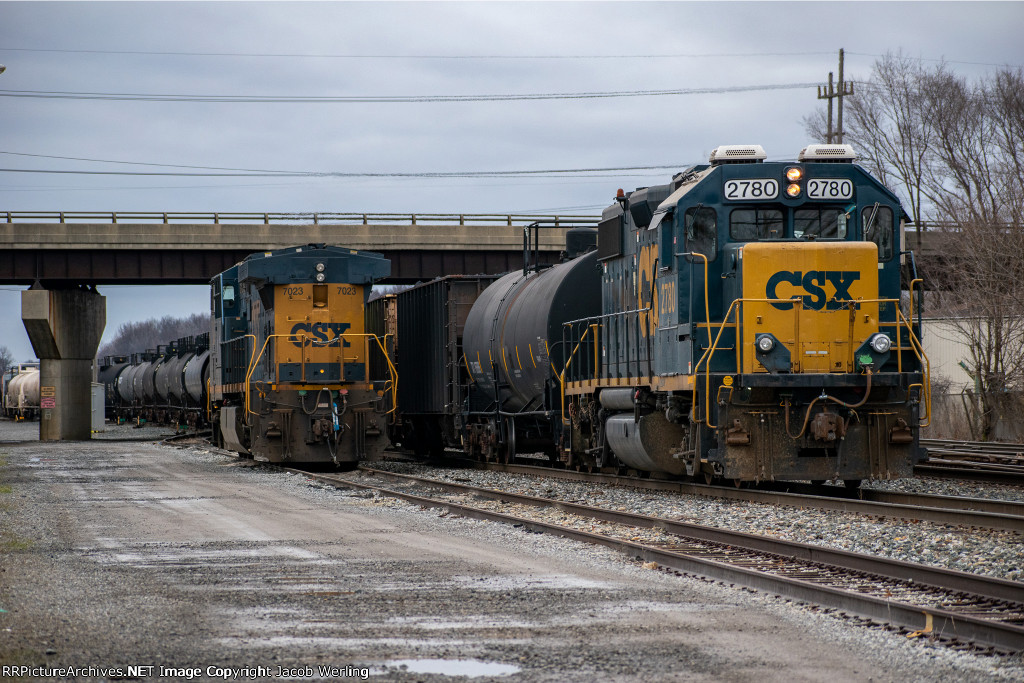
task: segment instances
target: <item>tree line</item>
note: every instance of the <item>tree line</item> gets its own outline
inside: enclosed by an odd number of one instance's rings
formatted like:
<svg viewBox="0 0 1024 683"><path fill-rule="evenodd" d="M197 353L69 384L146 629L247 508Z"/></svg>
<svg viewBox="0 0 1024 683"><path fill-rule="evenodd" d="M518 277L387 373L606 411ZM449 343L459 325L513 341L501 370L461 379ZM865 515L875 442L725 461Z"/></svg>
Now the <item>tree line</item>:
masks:
<svg viewBox="0 0 1024 683"><path fill-rule="evenodd" d="M195 336L210 331L210 317L208 311L184 317L165 316L159 319L153 318L138 322L128 322L120 325L116 334L112 340L102 345L98 350L97 357L126 355L151 349L155 350L159 346L184 337Z"/></svg>

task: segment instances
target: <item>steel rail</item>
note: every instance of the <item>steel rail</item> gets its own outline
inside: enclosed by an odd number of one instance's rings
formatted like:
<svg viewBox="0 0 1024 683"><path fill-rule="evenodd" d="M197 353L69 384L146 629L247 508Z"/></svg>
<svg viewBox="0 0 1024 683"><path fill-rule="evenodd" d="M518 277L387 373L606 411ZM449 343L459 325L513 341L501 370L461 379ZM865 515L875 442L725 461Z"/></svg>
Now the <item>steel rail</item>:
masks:
<svg viewBox="0 0 1024 683"><path fill-rule="evenodd" d="M371 490L427 507L440 507L470 518L504 522L581 541L603 545L674 570L704 576L834 608L946 638L961 639L1015 651L1024 650L1024 627L1014 621L1024 621L1024 606L1019 601L1024 592L1024 584L861 555L748 534L533 497L360 468L373 476L503 501L539 507L550 507L574 514L615 523L659 529L703 543L730 545L777 558L772 564L792 558L805 563L807 568L796 572L796 576L777 575L705 556L708 552L673 546L652 546L498 512L483 510L470 505L423 496L329 475L300 472L306 476L331 485ZM919 605L863 594L864 582L873 580L861 575L870 574L914 588L929 587L950 595L952 601L975 606L973 614L927 605ZM817 583L809 576L841 568L856 575L855 587L845 590ZM995 601L1009 621L986 619L977 615L982 603ZM739 557L739 564L750 563Z"/></svg>
<svg viewBox="0 0 1024 683"><path fill-rule="evenodd" d="M900 494L862 489L863 499L830 496L817 494L751 489L739 489L671 480L645 479L616 475L588 473L526 465L510 465L498 463L480 463L469 461L474 467L508 473L551 477L576 481L586 481L749 502L846 512L884 517L919 520L943 524L1007 530L1024 533L1024 503L938 496L923 494ZM809 486L793 485L793 489L809 490ZM848 489L837 490L849 496Z"/></svg>
<svg viewBox="0 0 1024 683"><path fill-rule="evenodd" d="M921 438L920 442L921 446L931 449L946 450L977 451L984 452L1009 453L1019 455L1024 454L1024 444L1018 443L988 442Z"/></svg>
<svg viewBox="0 0 1024 683"><path fill-rule="evenodd" d="M1024 474L1017 470L1010 472L996 470L973 468L964 468L933 463L926 465L915 465L914 472L916 476L923 477L968 481L999 484L1019 487L1024 485Z"/></svg>
<svg viewBox="0 0 1024 683"><path fill-rule="evenodd" d="M1024 444L933 439L921 439L921 445L929 449L929 460L915 466L915 473L924 476L961 479L973 481L992 482L1016 485L1024 485Z"/></svg>

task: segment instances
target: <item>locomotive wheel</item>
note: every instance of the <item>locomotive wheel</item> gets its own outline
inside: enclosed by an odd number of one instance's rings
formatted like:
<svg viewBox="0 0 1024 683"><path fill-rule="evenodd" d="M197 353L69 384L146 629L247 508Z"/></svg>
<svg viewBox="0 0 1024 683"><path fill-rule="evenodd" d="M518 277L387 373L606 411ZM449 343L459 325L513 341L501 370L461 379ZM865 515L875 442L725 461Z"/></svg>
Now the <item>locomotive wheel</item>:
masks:
<svg viewBox="0 0 1024 683"><path fill-rule="evenodd" d="M705 471L698 475L705 485L710 485L714 478L713 472Z"/></svg>

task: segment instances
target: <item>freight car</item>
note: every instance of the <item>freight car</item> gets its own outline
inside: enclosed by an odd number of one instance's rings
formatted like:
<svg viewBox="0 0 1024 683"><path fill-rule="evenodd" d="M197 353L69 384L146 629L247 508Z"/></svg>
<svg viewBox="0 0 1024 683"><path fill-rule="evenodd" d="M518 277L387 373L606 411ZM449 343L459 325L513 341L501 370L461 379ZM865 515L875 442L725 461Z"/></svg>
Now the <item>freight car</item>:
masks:
<svg viewBox="0 0 1024 683"><path fill-rule="evenodd" d="M32 419L38 416L40 408L40 372L38 363L23 363L12 366L5 374L4 380L3 403L4 414L8 417L15 419Z"/></svg>
<svg viewBox="0 0 1024 683"><path fill-rule="evenodd" d="M715 149L708 163L690 167L664 185L619 193L597 227L596 251L586 251L586 230L571 236L564 264L528 267L498 279L477 298L464 323L462 354L469 385L449 372L434 372L426 387L403 380L397 396L400 408L437 391L460 397L461 408L441 433L442 442L483 458L509 460L519 453L539 451L571 467L613 467L736 482L840 479L855 487L863 480L907 477L926 452L919 447L919 430L930 418L929 373L914 315L914 276L910 276L911 297L901 300L903 211L896 196L859 166L849 145L810 145L792 162L769 162L761 146L728 146ZM422 330L411 343L398 330L399 367L410 365L419 373L430 355L421 353ZM414 427L399 436L422 450L422 430ZM400 293L397 298L399 319L405 306L422 307ZM418 356L401 358L405 344L413 344ZM430 451L438 448L436 433L425 437ZM438 419L440 401L430 406Z"/></svg>
<svg viewBox="0 0 1024 683"><path fill-rule="evenodd" d="M122 423L130 420L140 424L149 422L174 425L180 428L201 428L207 425L209 362L209 333L185 337L161 346L156 349L125 356L107 356L99 363L98 381L104 385L107 418Z"/></svg>
<svg viewBox="0 0 1024 683"><path fill-rule="evenodd" d="M393 395L397 379L383 351L385 339L365 331L365 306L373 281L390 275L390 262L377 253L313 244L252 255L212 279L212 315L210 369L210 406L215 444L264 461L352 466L356 461L379 454L387 444L387 422L394 405ZM381 353L375 364L388 374L378 379L371 374L375 361L371 349Z"/></svg>
<svg viewBox="0 0 1024 683"><path fill-rule="evenodd" d="M368 308L369 328L389 340L387 350L400 376L396 417L389 426L389 438L392 443L420 455L440 456L447 447L461 443L465 424L463 412L467 409L469 378L463 355L463 335L469 313L475 301L487 287L498 279L499 275L448 275L372 301ZM385 368L381 365L377 371L379 377Z"/></svg>

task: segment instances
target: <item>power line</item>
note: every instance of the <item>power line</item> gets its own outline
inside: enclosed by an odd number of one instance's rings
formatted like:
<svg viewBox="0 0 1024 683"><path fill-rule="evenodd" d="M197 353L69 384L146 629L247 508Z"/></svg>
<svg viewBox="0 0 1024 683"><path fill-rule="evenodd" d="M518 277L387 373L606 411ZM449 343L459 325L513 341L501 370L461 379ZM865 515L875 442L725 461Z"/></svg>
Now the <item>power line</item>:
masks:
<svg viewBox="0 0 1024 683"><path fill-rule="evenodd" d="M88 158L5 151L0 150L0 154L26 157L82 161L98 163L103 163L174 168L180 168L227 171L258 172L302 175L302 172L298 172L277 170L208 166L185 165L160 163L129 161Z"/></svg>
<svg viewBox="0 0 1024 683"><path fill-rule="evenodd" d="M218 57L270 58L313 58L336 59L388 59L392 60L409 59L434 60L554 60L665 59L688 58L769 57L786 57L831 54L827 52L769 52L747 53L673 53L651 54L586 54L540 55L505 54L478 55L394 54L283 53L209 52L74 49L21 48L2 47L0 51L87 54Z"/></svg>
<svg viewBox="0 0 1024 683"><path fill-rule="evenodd" d="M685 168L693 164L675 164L626 167L616 167L581 169L562 169L499 171L416 172L274 172L224 173L138 171L108 171L0 168L0 172L68 175L190 177L210 177L217 178L258 177L389 178L469 178L532 177L563 177L570 174L586 174L590 177L596 177L592 174L603 174L636 171L664 170Z"/></svg>
<svg viewBox="0 0 1024 683"><path fill-rule="evenodd" d="M462 61L483 60L512 60L517 61L540 60L623 60L735 58L792 57L831 55L831 51L779 52L685 53L611 54L549 54L545 55L501 54L468 55L450 54L445 55L431 54L366 54L213 52L122 50L70 49L7 47L0 47L0 52L52 53L75 54L202 57L318 59L363 60L401 60L405 59ZM919 61L942 62L953 64L1002 67L1012 64L938 58L916 57ZM885 55L850 51L850 55L879 58Z"/></svg>
<svg viewBox="0 0 1024 683"><path fill-rule="evenodd" d="M169 102L246 103L360 104L371 103L413 103L556 100L691 95L801 89L815 87L816 83L789 83L777 84L657 90L613 91L599 92L465 95L407 95L385 96L293 96L217 95L163 94L0 90L0 97L86 100Z"/></svg>

